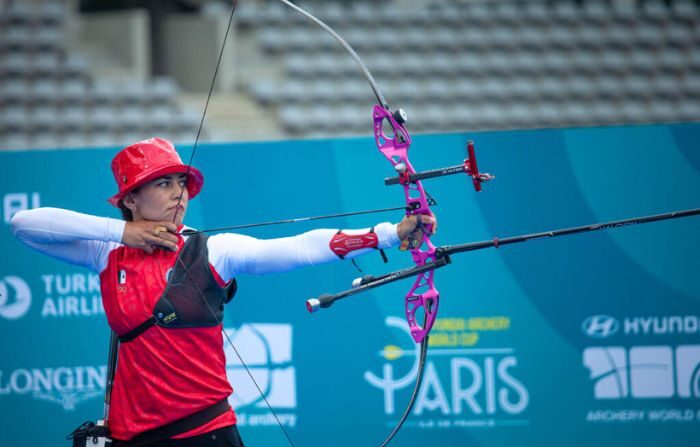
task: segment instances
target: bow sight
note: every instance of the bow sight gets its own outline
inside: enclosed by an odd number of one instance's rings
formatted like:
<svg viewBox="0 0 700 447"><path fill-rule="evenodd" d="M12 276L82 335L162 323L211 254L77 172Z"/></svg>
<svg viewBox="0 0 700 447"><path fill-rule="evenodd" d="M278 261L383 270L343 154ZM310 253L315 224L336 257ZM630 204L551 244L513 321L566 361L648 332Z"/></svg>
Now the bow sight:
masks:
<svg viewBox="0 0 700 447"><path fill-rule="evenodd" d="M409 174L404 163L397 164L394 169L400 174L396 177L391 177L385 178L384 182L386 186L399 184L404 185L420 180L451 175L465 173L472 178L473 186L477 192L481 192L481 184L488 181L492 180L496 177L488 173L479 173L473 140L469 140L467 144L467 151L468 155L462 165L458 165L419 172L413 174Z"/></svg>

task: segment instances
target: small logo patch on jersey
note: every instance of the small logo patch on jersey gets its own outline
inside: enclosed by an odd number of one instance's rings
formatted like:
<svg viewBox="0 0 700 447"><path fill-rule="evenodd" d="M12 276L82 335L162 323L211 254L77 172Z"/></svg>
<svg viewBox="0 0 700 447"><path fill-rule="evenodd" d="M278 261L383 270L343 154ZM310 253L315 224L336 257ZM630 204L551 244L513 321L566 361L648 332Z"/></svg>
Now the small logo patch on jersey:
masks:
<svg viewBox="0 0 700 447"><path fill-rule="evenodd" d="M119 271L119 284L125 284L126 282L126 270L122 270L124 269L120 270Z"/></svg>
<svg viewBox="0 0 700 447"><path fill-rule="evenodd" d="M166 272L165 274L165 278L166 282L169 282L173 271L173 268L169 268Z"/></svg>
<svg viewBox="0 0 700 447"><path fill-rule="evenodd" d="M168 324L166 323L172 322L172 321L177 319L177 315L173 312L169 314L165 316L164 315L163 322L164 323Z"/></svg>

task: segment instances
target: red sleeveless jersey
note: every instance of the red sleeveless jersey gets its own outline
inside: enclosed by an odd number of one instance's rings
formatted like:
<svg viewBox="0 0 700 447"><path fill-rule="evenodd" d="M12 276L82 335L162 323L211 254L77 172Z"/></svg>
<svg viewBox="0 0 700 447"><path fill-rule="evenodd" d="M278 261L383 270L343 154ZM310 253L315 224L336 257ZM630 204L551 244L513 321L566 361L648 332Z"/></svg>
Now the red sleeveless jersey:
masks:
<svg viewBox="0 0 700 447"><path fill-rule="evenodd" d="M120 345L108 423L112 437L119 440L128 440L143 432L159 427L197 412L226 398L233 392L226 375L226 362L223 347L222 326L168 329L155 325L130 342ZM153 314L153 309L165 288L167 271L173 266L184 243L180 236L177 253L159 249L150 255L143 250L122 246L109 253L107 266L100 275L103 304L110 327L118 334L124 334L141 324ZM177 438L199 435L215 429L234 424L236 420L234 412L230 411L191 431L177 436ZM224 282L210 265L213 275L221 287Z"/></svg>

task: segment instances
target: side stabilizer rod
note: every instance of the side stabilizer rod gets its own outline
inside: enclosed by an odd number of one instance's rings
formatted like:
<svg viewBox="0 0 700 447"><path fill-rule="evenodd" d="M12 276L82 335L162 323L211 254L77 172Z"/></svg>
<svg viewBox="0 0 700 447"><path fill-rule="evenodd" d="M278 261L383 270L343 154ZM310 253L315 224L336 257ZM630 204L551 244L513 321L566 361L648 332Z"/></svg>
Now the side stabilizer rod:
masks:
<svg viewBox="0 0 700 447"><path fill-rule="evenodd" d="M433 270L443 267L451 262L449 258L445 256L419 266L415 266L396 271L376 277L372 277L365 283L339 293L333 294L323 294L316 298L312 298L306 301L307 310L311 313L315 312L323 308L328 308L336 301L380 286L411 277Z"/></svg>

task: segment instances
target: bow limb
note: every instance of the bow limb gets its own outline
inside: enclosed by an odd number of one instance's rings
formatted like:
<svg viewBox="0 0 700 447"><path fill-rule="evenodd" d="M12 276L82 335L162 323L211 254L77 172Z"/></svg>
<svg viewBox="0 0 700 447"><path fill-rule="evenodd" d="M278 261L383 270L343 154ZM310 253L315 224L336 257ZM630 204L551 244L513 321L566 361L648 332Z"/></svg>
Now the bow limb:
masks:
<svg viewBox="0 0 700 447"><path fill-rule="evenodd" d="M417 397L422 383L423 375L425 368L425 362L427 354L429 338L427 334L421 342L420 347L420 356L416 382L415 382L411 397L402 416L396 426L383 442L380 447L384 447L389 444L389 443L398 432L408 417L412 409Z"/></svg>

